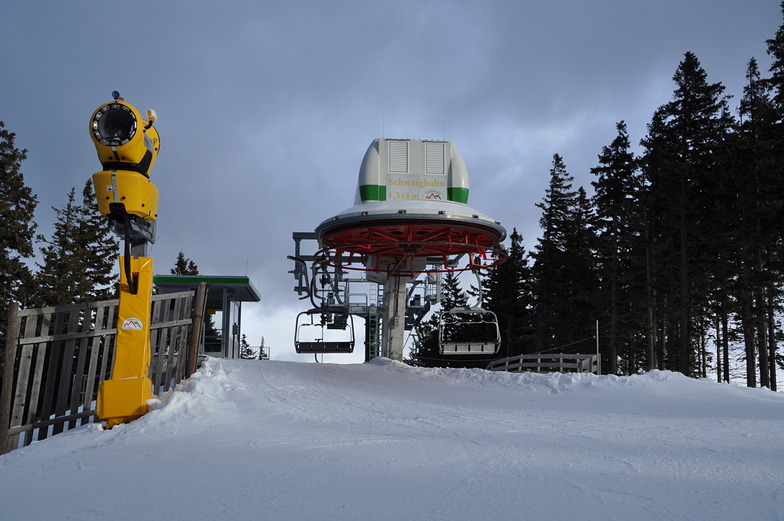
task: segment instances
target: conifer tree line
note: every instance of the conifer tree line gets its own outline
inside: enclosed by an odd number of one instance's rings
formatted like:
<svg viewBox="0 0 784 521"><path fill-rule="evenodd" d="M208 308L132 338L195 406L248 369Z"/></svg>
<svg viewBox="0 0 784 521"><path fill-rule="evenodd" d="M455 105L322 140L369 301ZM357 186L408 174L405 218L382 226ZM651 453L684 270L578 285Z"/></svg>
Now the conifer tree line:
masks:
<svg viewBox="0 0 784 521"><path fill-rule="evenodd" d="M766 76L753 57L747 62L745 86L737 107L733 107L722 83L711 82L695 54L686 51L673 76L674 88L672 99L655 110L636 154L624 121L617 123L616 136L602 150L592 171L593 196L576 186L563 157L554 154L547 188L541 203L541 235L532 252L526 252L521 235L514 229L505 248L509 261L486 272L484 308L495 311L502 331L502 347L497 357L546 352L595 353L597 328L604 373L627 374L658 368L704 377L713 369L721 381L730 381L730 345L742 344L747 385L776 389L776 367L784 368L784 361L776 348L783 335L781 325L784 233L784 29L784 25L766 43L771 65ZM487 361L472 363L459 357L438 355L435 333L441 311L419 326L413 359L424 365L487 365ZM450 274L445 282L442 310L467 297Z"/></svg>
<svg viewBox="0 0 784 521"><path fill-rule="evenodd" d="M38 235L34 214L38 202L37 197L25 183L21 165L27 156L27 151L16 147L14 133L6 129L4 123L0 121L0 244L0 355L4 349L9 305L15 301L23 307L42 307L107 299L116 296L117 274L115 268L119 242L111 233L109 222L98 210L91 181L86 183L79 194L75 186L66 194L64 206L53 207L56 217L51 236ZM3 363L4 357L0 357L0 367Z"/></svg>

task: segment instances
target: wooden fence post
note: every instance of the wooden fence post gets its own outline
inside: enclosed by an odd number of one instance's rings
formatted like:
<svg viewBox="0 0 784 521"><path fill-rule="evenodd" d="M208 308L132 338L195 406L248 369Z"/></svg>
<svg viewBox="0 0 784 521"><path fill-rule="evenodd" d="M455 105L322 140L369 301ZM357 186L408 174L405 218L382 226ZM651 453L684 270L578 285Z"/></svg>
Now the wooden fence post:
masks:
<svg viewBox="0 0 784 521"><path fill-rule="evenodd" d="M10 418L16 351L19 330L18 313L18 304L15 302L11 302L9 308L7 326L6 330L5 361L2 383L2 388L0 391L0 454L4 454L11 451L14 447L9 446L10 439L8 433L10 426ZM14 440L18 437L14 435Z"/></svg>
<svg viewBox="0 0 784 521"><path fill-rule="evenodd" d="M198 358L198 353L207 298L208 283L201 282L198 286L196 294L191 329L190 343L188 347L188 352L185 378L189 377L196 371Z"/></svg>

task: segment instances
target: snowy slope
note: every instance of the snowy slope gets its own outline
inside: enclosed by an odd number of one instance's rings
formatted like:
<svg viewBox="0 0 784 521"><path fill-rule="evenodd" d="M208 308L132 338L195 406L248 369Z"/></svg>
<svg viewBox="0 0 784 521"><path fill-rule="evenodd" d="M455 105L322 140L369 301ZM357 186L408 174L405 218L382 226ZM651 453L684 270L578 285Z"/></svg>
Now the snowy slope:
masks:
<svg viewBox="0 0 784 521"><path fill-rule="evenodd" d="M305 364L286 362L212 360L146 417L106 432L93 424L0 457L0 518L11 520L72 519L245 520L457 520L504 519L657 520L784 520L784 394L693 380L674 373L658 372L627 378L586 375L518 375L472 370L420 369L385 360L355 365Z"/></svg>

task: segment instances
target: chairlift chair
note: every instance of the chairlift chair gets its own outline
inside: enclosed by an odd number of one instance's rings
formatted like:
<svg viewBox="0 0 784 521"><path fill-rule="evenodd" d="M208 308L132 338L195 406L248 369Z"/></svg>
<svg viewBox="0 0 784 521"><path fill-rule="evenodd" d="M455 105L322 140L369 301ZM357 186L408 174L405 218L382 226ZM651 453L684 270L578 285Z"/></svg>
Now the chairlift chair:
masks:
<svg viewBox="0 0 784 521"><path fill-rule="evenodd" d="M494 354L498 352L501 342L501 337L497 317L494 312L478 307L455 307L443 313L439 322L439 346L441 355L473 355Z"/></svg>
<svg viewBox="0 0 784 521"><path fill-rule="evenodd" d="M307 354L344 353L348 354L353 352L355 341L353 322L353 318L350 314L342 312L328 312L323 309L313 309L302 312L297 315L295 334L295 348L297 353Z"/></svg>

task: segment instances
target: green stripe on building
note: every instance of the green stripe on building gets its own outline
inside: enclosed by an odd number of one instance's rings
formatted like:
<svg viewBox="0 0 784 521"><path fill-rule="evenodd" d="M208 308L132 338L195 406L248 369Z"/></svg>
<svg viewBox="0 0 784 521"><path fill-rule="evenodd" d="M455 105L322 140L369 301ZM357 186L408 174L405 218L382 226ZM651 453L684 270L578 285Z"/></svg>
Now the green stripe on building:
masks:
<svg viewBox="0 0 784 521"><path fill-rule="evenodd" d="M363 202L368 201L386 201L386 187L381 185L361 185L359 188L360 197Z"/></svg>
<svg viewBox="0 0 784 521"><path fill-rule="evenodd" d="M469 188L452 187L447 188L448 195L448 200L465 204L467 204L469 191Z"/></svg>

